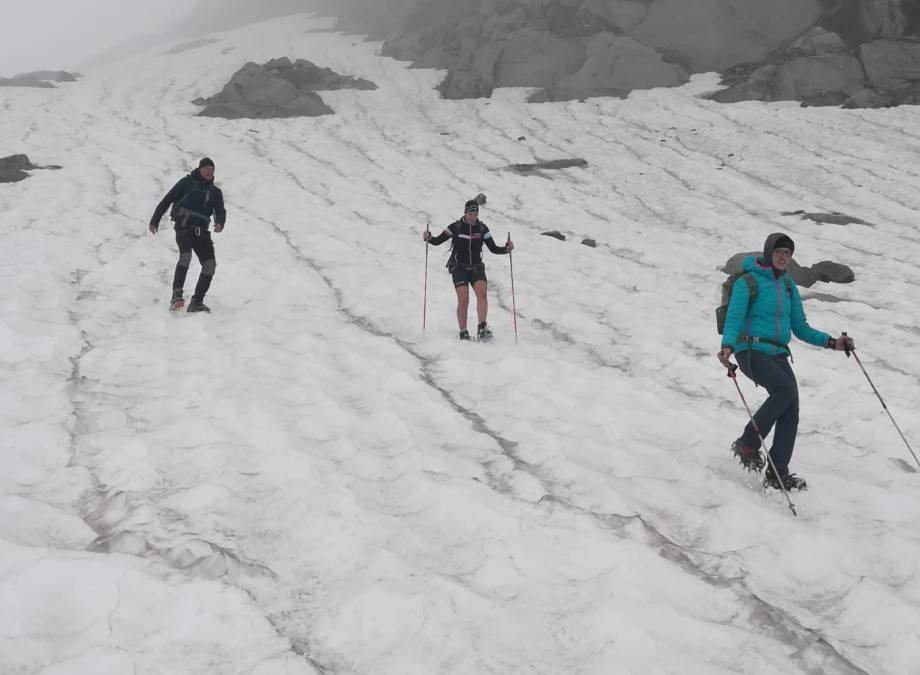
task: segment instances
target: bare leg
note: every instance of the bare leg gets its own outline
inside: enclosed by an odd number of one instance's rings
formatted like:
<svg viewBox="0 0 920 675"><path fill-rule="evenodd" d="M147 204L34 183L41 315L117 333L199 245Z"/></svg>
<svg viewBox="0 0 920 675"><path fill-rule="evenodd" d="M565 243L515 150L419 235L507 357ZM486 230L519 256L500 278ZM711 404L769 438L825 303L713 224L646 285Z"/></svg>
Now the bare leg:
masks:
<svg viewBox="0 0 920 675"><path fill-rule="evenodd" d="M477 311L479 324L486 323L488 310L487 286L487 282L481 280L474 282L473 287L477 302Z"/></svg>
<svg viewBox="0 0 920 675"><path fill-rule="evenodd" d="M463 331L467 330L467 322L469 298L469 289L468 285L464 284L455 287L458 302L457 307L457 315L459 330Z"/></svg>

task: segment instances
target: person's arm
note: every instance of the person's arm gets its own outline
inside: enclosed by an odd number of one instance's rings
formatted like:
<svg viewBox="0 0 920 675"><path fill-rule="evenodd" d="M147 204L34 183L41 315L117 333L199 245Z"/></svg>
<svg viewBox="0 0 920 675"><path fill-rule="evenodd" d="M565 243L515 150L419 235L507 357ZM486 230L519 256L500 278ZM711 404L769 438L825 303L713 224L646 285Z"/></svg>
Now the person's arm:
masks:
<svg viewBox="0 0 920 675"><path fill-rule="evenodd" d="M213 206L215 217L215 230L220 233L224 228L226 220L226 212L222 195L222 191L216 189L216 195L215 202Z"/></svg>
<svg viewBox="0 0 920 675"><path fill-rule="evenodd" d="M806 318L802 302L797 286L793 282L791 285L792 292L791 305L791 327L794 335L799 339L816 346L828 348L834 348L833 340L830 335L814 328L809 325Z"/></svg>
<svg viewBox="0 0 920 675"><path fill-rule="evenodd" d="M450 224L439 235L428 238L428 243L437 246L443 243L452 237L454 233L452 228L454 224Z"/></svg>
<svg viewBox="0 0 920 675"><path fill-rule="evenodd" d="M174 185L158 204L150 221L149 226L150 231L155 233L158 229L162 217L171 204L180 199L184 189L186 178L183 178Z"/></svg>
<svg viewBox="0 0 920 675"><path fill-rule="evenodd" d="M493 254L506 254L510 251L507 246L500 246L496 244L492 235L488 228L483 224L483 240L485 244Z"/></svg>

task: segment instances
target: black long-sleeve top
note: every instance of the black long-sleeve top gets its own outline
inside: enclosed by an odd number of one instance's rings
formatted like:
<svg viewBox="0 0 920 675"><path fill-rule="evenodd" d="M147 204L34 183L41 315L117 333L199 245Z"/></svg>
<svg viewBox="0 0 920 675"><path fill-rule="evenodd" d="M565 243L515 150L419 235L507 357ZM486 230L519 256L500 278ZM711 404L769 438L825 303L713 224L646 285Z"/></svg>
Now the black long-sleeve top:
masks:
<svg viewBox="0 0 920 675"><path fill-rule="evenodd" d="M483 264L482 259L482 250L484 243L493 254L508 254L507 246L497 246L491 233L485 223L477 219L475 223L469 224L464 218L447 226L442 233L429 239L429 243L436 246L441 244L451 238L451 256L448 262L449 268L455 265L474 266Z"/></svg>

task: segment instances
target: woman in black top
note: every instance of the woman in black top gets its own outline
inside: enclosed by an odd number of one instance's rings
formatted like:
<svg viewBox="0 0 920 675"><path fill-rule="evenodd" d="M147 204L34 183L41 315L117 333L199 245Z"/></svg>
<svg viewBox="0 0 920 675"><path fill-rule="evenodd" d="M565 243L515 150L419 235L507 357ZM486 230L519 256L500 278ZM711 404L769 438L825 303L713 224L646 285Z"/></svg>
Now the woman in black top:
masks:
<svg viewBox="0 0 920 675"><path fill-rule="evenodd" d="M461 340L471 340L467 327L467 319L469 299L469 284L473 287L477 300L478 325L477 336L480 341L489 341L493 335L487 326L488 301L487 296L487 281L482 255L483 243L495 254L507 254L513 250L513 244L509 239L506 246L497 246L487 226L478 219L479 204L474 200L468 200L465 205L463 218L447 226L442 233L433 238L427 229L423 234L424 241L436 246L451 239L451 253L447 266L452 277L458 300L457 315Z"/></svg>

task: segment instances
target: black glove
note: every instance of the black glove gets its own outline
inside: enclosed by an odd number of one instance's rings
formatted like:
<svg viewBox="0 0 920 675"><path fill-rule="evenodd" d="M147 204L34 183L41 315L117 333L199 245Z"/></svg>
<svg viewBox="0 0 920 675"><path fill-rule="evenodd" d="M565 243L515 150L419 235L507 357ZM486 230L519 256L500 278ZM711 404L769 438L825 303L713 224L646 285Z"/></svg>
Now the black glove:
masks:
<svg viewBox="0 0 920 675"><path fill-rule="evenodd" d="M832 338L828 341L828 348L840 351L853 351L855 348L853 339L845 335L841 335L840 337Z"/></svg>

